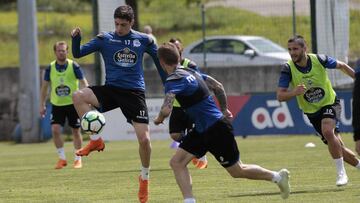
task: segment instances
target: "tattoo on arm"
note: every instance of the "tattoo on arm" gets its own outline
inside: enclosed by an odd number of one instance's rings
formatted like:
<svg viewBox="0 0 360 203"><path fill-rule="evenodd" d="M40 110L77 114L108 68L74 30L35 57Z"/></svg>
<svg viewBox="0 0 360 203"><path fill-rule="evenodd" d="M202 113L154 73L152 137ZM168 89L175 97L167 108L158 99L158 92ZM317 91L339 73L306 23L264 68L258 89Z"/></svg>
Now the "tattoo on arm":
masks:
<svg viewBox="0 0 360 203"><path fill-rule="evenodd" d="M223 85L219 82L213 78L209 76L208 76L206 80L205 81L208 87L214 92L215 96L219 102L221 111L223 111L224 112L227 108L227 100L225 91Z"/></svg>
<svg viewBox="0 0 360 203"><path fill-rule="evenodd" d="M175 94L171 93L167 93L165 96L164 102L162 106L161 105L160 115L164 117L167 117L170 113L172 109L174 100L175 100Z"/></svg>

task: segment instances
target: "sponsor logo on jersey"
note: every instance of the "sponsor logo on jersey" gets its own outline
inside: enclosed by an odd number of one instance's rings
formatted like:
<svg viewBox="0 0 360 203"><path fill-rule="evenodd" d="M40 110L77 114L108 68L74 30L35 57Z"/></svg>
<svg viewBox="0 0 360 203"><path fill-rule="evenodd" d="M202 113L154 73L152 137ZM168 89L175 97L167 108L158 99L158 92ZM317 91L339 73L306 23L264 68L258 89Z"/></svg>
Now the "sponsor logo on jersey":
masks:
<svg viewBox="0 0 360 203"><path fill-rule="evenodd" d="M137 61L138 57L137 57L136 53L128 48L124 48L124 49L117 51L114 55L114 60L117 65L124 67L131 67L135 65Z"/></svg>
<svg viewBox="0 0 360 203"><path fill-rule="evenodd" d="M62 97L70 95L70 87L62 85L57 87L56 86L55 91L57 96Z"/></svg>
<svg viewBox="0 0 360 203"><path fill-rule="evenodd" d="M312 103L316 103L323 99L325 95L325 91L321 88L317 87L313 87L311 88L304 93L304 98L307 102Z"/></svg>

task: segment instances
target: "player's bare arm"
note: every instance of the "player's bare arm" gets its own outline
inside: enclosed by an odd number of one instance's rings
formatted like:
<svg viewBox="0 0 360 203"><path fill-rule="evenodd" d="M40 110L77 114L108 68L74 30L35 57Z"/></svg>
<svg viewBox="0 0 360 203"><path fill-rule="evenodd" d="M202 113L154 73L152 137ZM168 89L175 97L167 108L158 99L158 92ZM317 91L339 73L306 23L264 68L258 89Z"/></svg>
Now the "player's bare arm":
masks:
<svg viewBox="0 0 360 203"><path fill-rule="evenodd" d="M46 110L46 100L48 92L48 88L50 84L50 82L48 81L43 80L41 88L40 97L41 97L40 100L40 116L43 117L45 116Z"/></svg>
<svg viewBox="0 0 360 203"><path fill-rule="evenodd" d="M173 107L173 103L175 99L175 94L171 93L167 93L165 96L163 104L161 107L161 109L157 117L155 118L154 122L157 126L158 125L163 122L165 118L169 116L171 112Z"/></svg>
<svg viewBox="0 0 360 203"><path fill-rule="evenodd" d="M337 66L335 67L339 69L347 75L353 78L354 80L355 78L355 73L354 69L353 69L348 65L345 63L341 61L337 61Z"/></svg>
<svg viewBox="0 0 360 203"><path fill-rule="evenodd" d="M287 90L289 89L280 87L277 90L277 100L281 102L290 100L292 98L299 95L304 94L306 90L306 86L304 84L300 84L293 89L289 91Z"/></svg>
<svg viewBox="0 0 360 203"><path fill-rule="evenodd" d="M220 106L221 111L223 112L227 110L227 100L225 91L223 85L219 82L210 76L207 76L206 80L205 81L207 85L214 93L216 98L218 99Z"/></svg>
<svg viewBox="0 0 360 203"><path fill-rule="evenodd" d="M89 86L87 79L83 78L85 79L79 80L80 84L80 87L81 89Z"/></svg>

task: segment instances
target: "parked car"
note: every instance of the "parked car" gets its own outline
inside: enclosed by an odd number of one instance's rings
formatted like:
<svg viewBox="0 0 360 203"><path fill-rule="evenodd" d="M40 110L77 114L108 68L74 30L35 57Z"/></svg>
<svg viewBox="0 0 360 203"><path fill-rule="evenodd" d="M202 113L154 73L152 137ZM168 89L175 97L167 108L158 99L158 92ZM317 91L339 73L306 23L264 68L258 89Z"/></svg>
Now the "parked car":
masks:
<svg viewBox="0 0 360 203"><path fill-rule="evenodd" d="M219 67L233 67L250 66L273 65L278 65L284 63L291 58L286 49L266 38L258 36L247 36L235 35L233 36L214 36L206 38L206 60L208 68ZM199 67L204 67L204 44L202 39L193 43L184 49L183 55L188 58L196 62Z"/></svg>

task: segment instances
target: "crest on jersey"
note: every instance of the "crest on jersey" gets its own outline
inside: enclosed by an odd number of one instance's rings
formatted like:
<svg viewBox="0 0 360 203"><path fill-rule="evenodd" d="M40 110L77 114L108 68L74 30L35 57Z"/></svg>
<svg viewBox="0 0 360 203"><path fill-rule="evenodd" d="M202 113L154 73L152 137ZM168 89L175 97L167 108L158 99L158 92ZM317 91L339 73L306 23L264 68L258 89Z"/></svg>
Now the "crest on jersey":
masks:
<svg viewBox="0 0 360 203"><path fill-rule="evenodd" d="M134 39L136 40L133 40L133 46L136 47L140 47L141 45L140 41L138 39Z"/></svg>
<svg viewBox="0 0 360 203"><path fill-rule="evenodd" d="M124 67L131 67L135 65L137 61L138 58L135 52L128 48L125 48L116 52L115 53L113 57L114 58L114 62L118 65Z"/></svg>

